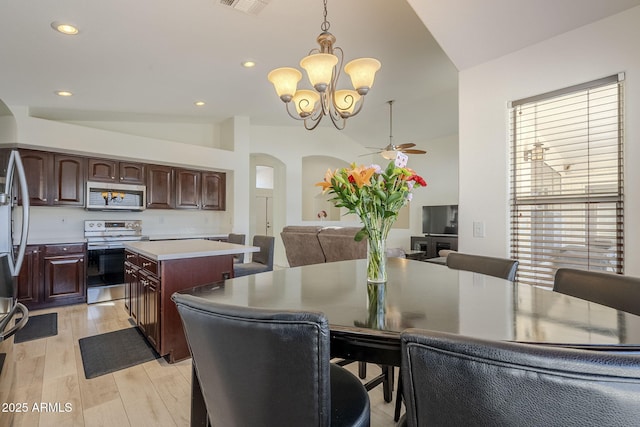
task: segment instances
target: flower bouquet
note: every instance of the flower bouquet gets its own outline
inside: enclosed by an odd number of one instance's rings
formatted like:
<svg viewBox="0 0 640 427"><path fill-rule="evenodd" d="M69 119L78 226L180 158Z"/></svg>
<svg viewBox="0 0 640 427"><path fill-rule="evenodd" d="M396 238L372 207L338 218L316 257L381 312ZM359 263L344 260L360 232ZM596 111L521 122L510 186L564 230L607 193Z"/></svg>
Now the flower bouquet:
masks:
<svg viewBox="0 0 640 427"><path fill-rule="evenodd" d="M367 278L369 282L386 282L386 262L385 249L387 237L392 225L396 220L400 209L412 199L412 189L427 185L424 179L411 169L405 167L406 161L398 158L390 162L384 169L380 166L375 164L368 166L357 166L353 162L349 167L326 172L324 180L316 185L322 187L323 192L334 196L329 200L337 207L345 207L349 213L358 215L364 227L355 235L356 242L368 237L368 249Z"/></svg>

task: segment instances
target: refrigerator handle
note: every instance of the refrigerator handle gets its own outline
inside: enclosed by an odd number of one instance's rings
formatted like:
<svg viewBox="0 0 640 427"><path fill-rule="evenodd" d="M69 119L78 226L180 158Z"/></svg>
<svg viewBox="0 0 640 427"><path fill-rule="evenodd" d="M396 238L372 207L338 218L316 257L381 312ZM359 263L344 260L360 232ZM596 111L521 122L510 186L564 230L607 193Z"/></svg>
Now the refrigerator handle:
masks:
<svg viewBox="0 0 640 427"><path fill-rule="evenodd" d="M3 341L7 339L12 336L24 327L28 321L29 317L29 312L26 306L21 303L16 303L13 310L6 316L3 320L0 325L0 341ZM14 318L17 311L19 311L23 314L21 318L12 328L5 332L4 330L8 325L10 321Z"/></svg>
<svg viewBox="0 0 640 427"><path fill-rule="evenodd" d="M21 268L26 250L29 224L29 196L24 167L19 153L16 149L11 152L8 166L6 187L9 191L12 187L12 181L15 171L17 173L22 204L22 228L20 241L17 256L14 263L10 263L11 272L13 276L17 276ZM13 205L14 201L10 200L10 205Z"/></svg>

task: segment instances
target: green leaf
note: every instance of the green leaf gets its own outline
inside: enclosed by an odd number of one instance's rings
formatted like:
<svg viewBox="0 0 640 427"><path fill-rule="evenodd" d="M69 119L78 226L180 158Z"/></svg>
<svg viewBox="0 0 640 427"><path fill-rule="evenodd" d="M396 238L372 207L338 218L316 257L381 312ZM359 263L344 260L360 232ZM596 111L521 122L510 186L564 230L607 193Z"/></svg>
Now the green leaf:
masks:
<svg viewBox="0 0 640 427"><path fill-rule="evenodd" d="M354 240L358 242L363 240L364 238L368 237L368 234L366 228L363 227L363 228L356 233L354 237Z"/></svg>

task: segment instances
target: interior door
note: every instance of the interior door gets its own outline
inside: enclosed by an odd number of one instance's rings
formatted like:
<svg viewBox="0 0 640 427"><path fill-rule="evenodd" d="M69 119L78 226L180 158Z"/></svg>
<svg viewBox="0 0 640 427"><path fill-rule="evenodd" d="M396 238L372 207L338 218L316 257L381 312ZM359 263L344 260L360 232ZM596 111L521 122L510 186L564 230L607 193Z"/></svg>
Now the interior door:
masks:
<svg viewBox="0 0 640 427"><path fill-rule="evenodd" d="M256 234L260 235L273 236L273 210L272 208L273 198L269 196L256 196Z"/></svg>

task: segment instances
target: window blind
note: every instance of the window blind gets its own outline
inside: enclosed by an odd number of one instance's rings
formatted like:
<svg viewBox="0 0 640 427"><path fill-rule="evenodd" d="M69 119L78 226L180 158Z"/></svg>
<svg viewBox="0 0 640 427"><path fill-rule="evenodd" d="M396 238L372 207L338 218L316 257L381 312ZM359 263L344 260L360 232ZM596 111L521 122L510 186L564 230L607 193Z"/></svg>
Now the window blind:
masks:
<svg viewBox="0 0 640 427"><path fill-rule="evenodd" d="M533 285L552 286L555 272L558 268L565 267L622 273L624 265L623 146L623 80L621 75L510 103L511 168L511 256L519 261L517 281Z"/></svg>

